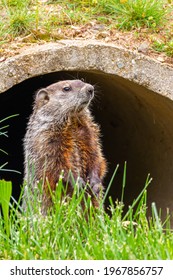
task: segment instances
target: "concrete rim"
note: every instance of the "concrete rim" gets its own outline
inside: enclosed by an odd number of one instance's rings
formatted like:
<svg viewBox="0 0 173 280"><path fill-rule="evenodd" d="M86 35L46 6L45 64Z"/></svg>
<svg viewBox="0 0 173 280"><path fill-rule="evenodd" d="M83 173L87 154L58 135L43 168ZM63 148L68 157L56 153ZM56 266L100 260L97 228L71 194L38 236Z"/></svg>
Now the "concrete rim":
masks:
<svg viewBox="0 0 173 280"><path fill-rule="evenodd" d="M25 80L36 76L59 71L98 71L104 73L116 75L134 82L171 99L173 99L173 88L172 86L173 70L170 66L159 62L144 55L121 48L111 43L106 43L94 40L63 40L56 43L47 43L43 45L31 47L17 55L6 59L6 61L0 63L1 66L0 71L1 80L0 81L0 94L17 84Z"/></svg>

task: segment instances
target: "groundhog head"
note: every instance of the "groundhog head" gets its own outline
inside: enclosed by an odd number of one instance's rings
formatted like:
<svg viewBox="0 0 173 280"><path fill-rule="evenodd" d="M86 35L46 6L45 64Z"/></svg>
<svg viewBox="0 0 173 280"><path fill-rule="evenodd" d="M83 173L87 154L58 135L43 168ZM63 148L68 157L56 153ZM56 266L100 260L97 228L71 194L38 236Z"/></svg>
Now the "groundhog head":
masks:
<svg viewBox="0 0 173 280"><path fill-rule="evenodd" d="M52 111L55 115L55 111L67 114L73 112L79 112L88 106L91 100L93 99L94 95L94 87L91 85L80 80L68 80L64 81L61 81L53 84L45 88L39 90L36 95L35 102L35 108L39 111L43 106L45 111L46 107L49 112Z"/></svg>

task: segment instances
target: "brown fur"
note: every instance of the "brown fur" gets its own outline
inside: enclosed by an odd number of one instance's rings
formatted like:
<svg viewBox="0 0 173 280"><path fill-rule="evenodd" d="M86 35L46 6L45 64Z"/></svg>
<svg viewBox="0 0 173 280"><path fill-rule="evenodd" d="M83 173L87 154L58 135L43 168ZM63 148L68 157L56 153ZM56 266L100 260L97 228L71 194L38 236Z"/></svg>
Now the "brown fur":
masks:
<svg viewBox="0 0 173 280"><path fill-rule="evenodd" d="M102 154L100 142L100 134L98 125L94 123L93 119L88 108L88 106L94 95L94 87L79 80L69 80L60 82L53 84L46 88L39 91L36 96L32 114L29 121L24 141L25 161L25 178L27 185L33 188L40 179L46 178L44 184L43 207L46 211L51 204L51 199L48 190L46 180L48 181L52 190L54 191L60 175L63 169L63 181L66 185L69 177L69 171L70 169L76 181L79 176L84 186L87 182L90 184L92 191L91 195L94 206L98 208L100 197L102 190L102 180L106 171L106 162ZM33 165L34 167L34 176L32 184L31 182L31 170ZM69 194L73 189L72 183L69 180Z"/></svg>

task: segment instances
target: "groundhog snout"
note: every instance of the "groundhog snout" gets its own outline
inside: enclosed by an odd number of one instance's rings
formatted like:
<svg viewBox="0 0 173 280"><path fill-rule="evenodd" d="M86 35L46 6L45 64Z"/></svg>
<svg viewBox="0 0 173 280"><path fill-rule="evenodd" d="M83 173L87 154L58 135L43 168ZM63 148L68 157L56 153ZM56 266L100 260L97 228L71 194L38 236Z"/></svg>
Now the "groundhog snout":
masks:
<svg viewBox="0 0 173 280"><path fill-rule="evenodd" d="M87 84L83 87L82 92L84 92L86 94L89 99L94 97L94 87L92 86L93 85Z"/></svg>

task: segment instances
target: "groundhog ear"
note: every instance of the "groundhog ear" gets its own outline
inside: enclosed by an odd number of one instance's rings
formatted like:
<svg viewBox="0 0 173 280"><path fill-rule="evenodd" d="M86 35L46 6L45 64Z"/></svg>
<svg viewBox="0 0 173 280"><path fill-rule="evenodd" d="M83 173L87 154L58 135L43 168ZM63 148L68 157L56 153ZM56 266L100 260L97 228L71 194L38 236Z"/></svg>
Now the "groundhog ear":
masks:
<svg viewBox="0 0 173 280"><path fill-rule="evenodd" d="M40 89L37 93L36 97L36 101L38 102L41 101L45 102L49 100L49 98L48 91L45 89Z"/></svg>

